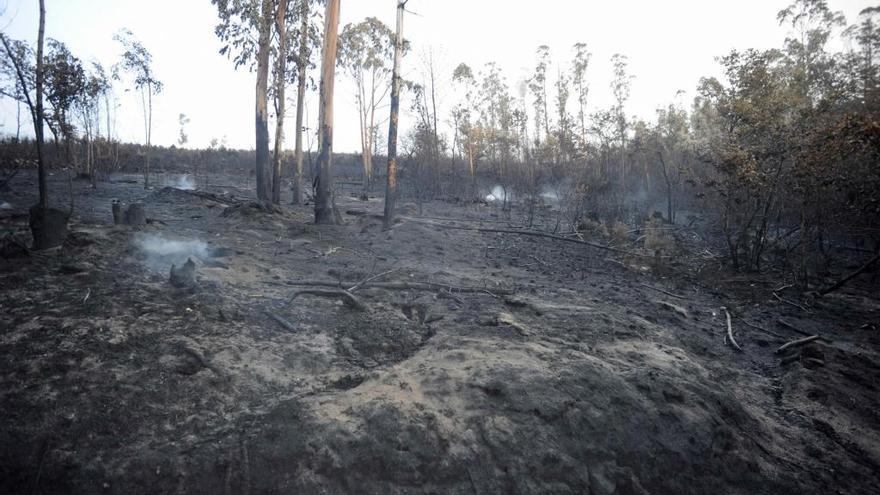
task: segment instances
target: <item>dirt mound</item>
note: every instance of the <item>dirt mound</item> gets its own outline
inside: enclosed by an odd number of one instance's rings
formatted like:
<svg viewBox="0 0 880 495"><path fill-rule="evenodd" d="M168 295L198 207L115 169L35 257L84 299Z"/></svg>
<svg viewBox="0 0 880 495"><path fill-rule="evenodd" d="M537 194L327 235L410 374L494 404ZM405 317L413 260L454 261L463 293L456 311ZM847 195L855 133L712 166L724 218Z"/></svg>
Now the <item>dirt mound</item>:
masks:
<svg viewBox="0 0 880 495"><path fill-rule="evenodd" d="M769 436L730 394L716 388L705 371L680 349L633 343L546 360L532 346L483 341L481 347L455 340L446 340L443 352L420 353L395 372L351 390L339 406L340 417L331 414L320 442L326 446L315 452L313 472L321 482L314 486L359 487L370 493L383 493L402 488L416 491L537 493L548 492L620 494L725 492L754 493L773 491L772 468L760 454L751 438ZM637 368L623 363L622 357L642 363ZM775 489L787 484L778 479Z"/></svg>
<svg viewBox="0 0 880 495"><path fill-rule="evenodd" d="M246 219L248 220L261 217L268 215L275 215L284 216L285 212L277 205L251 201L231 206L225 209L220 216L224 218L239 219Z"/></svg>
<svg viewBox="0 0 880 495"><path fill-rule="evenodd" d="M182 190L171 186L167 186L156 190L147 196L146 200L152 202L174 203L176 204L182 202L187 203L200 201L200 199L189 191Z"/></svg>

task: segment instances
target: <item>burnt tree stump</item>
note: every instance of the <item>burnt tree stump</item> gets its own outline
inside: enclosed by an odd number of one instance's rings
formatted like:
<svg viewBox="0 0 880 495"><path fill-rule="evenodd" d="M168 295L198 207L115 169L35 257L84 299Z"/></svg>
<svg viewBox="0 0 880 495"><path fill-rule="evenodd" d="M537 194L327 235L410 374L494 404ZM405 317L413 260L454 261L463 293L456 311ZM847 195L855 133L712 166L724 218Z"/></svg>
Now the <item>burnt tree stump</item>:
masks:
<svg viewBox="0 0 880 495"><path fill-rule="evenodd" d="M186 262L179 268L174 265L171 265L169 282L170 282L172 286L179 288L192 288L196 285L195 277L196 267L191 258L188 258Z"/></svg>
<svg viewBox="0 0 880 495"><path fill-rule="evenodd" d="M30 216L29 225L34 239L33 250L42 250L60 246L66 239L68 232L68 227L69 213L59 210L51 208L44 208L39 205L35 205L29 209Z"/></svg>
<svg viewBox="0 0 880 495"><path fill-rule="evenodd" d="M123 222L123 218L121 204L118 199L112 199L112 211L113 221L114 225L119 225Z"/></svg>
<svg viewBox="0 0 880 495"><path fill-rule="evenodd" d="M125 225L136 226L146 225L146 219L144 205L143 203L133 203L128 206L125 212L123 221Z"/></svg>

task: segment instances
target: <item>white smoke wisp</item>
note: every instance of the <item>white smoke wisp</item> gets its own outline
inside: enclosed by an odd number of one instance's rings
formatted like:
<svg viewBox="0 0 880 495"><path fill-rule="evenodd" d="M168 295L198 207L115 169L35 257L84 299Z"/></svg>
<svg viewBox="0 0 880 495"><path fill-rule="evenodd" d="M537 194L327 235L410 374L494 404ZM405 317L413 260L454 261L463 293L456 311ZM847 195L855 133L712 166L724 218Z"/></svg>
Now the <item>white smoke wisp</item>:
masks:
<svg viewBox="0 0 880 495"><path fill-rule="evenodd" d="M192 190L196 189L195 182L189 174L184 174L175 180L170 180L167 185L183 190Z"/></svg>
<svg viewBox="0 0 880 495"><path fill-rule="evenodd" d="M137 233L134 239L134 244L145 256L145 261L149 268L158 272L167 272L173 264L180 266L190 257L205 259L209 258L210 254L208 246L205 242L196 240L174 240L151 234Z"/></svg>
<svg viewBox="0 0 880 495"><path fill-rule="evenodd" d="M557 206L561 203L562 196L559 189L548 186L544 186L541 191L540 195L542 199L545 203L550 205Z"/></svg>
<svg viewBox="0 0 880 495"><path fill-rule="evenodd" d="M500 185L494 186L489 194L484 197L487 202L504 201L510 199L509 196Z"/></svg>

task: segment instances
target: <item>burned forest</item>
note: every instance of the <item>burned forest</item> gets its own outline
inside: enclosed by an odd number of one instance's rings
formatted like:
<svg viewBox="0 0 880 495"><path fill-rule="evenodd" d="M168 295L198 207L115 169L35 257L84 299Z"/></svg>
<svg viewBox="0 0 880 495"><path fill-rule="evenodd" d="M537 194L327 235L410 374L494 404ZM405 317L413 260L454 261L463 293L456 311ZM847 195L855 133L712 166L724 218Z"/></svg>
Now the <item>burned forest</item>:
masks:
<svg viewBox="0 0 880 495"><path fill-rule="evenodd" d="M880 6L861 0L747 0L734 4L695 2L485 2L410 0L95 0L6 0L0 11L0 494L267 494L271 493L464 494L878 494L880 484Z"/></svg>

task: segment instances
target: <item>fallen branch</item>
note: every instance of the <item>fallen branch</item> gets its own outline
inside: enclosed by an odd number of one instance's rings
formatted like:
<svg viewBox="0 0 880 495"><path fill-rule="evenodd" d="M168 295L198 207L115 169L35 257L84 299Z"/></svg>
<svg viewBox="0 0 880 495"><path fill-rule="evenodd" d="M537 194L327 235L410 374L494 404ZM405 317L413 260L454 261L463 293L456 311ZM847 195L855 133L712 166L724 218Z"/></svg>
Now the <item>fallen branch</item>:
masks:
<svg viewBox="0 0 880 495"><path fill-rule="evenodd" d="M796 340L788 342L778 348L775 352L777 354L781 353L787 349L804 345L808 343L819 339L821 337L818 335L811 335L811 336Z"/></svg>
<svg viewBox="0 0 880 495"><path fill-rule="evenodd" d="M805 336L811 336L814 334L809 333L798 328L784 320L780 318L776 320L778 324L783 327Z"/></svg>
<svg viewBox="0 0 880 495"><path fill-rule="evenodd" d="M532 230L514 229L503 229L476 227L448 225L435 222L428 222L410 217L410 220L420 223L446 229L475 231L489 233L503 233L530 236L548 238L556 240L590 246L595 248L626 255L653 259L655 256L638 253L578 239L566 237Z"/></svg>
<svg viewBox="0 0 880 495"><path fill-rule="evenodd" d="M666 301L657 300L656 303L665 308L671 310L685 318L689 318L689 314L687 310L680 306L670 303Z"/></svg>
<svg viewBox="0 0 880 495"><path fill-rule="evenodd" d="M296 332L296 327L292 323L276 314L268 310L264 310L267 316L268 316L282 327L287 330L292 332Z"/></svg>
<svg viewBox="0 0 880 495"><path fill-rule="evenodd" d="M384 219L384 215L382 214L371 213L364 210L360 210L350 209L343 212L347 215L354 216L362 216L375 219L380 219L378 220Z"/></svg>
<svg viewBox="0 0 880 495"><path fill-rule="evenodd" d="M880 259L880 254L877 254L871 259L859 268L843 278L831 286L821 290L817 293L823 296L833 291L838 289L852 279L864 272Z"/></svg>
<svg viewBox="0 0 880 495"><path fill-rule="evenodd" d="M453 300L459 304L463 306L464 305L464 301L460 298L454 295L454 294L447 290L440 290L438 293L438 297L448 298Z"/></svg>
<svg viewBox="0 0 880 495"><path fill-rule="evenodd" d="M353 292L360 288L365 284L369 283L382 278L398 270L399 269L395 268L378 274L367 278L359 282L348 289L349 292Z"/></svg>
<svg viewBox="0 0 880 495"><path fill-rule="evenodd" d="M516 291L512 289L493 288L491 293L486 287L476 287L468 286L458 287L439 283L427 282L365 282L357 289L365 289L369 288L391 290L404 290L447 291L451 293L489 293L494 296L514 294ZM292 282L288 285L301 286L308 286L342 288L341 282L331 281L303 280L305 281Z"/></svg>
<svg viewBox="0 0 880 495"><path fill-rule="evenodd" d="M688 299L684 296L679 295L672 293L671 293L662 289L647 285L648 284L639 284L640 286L653 290L660 292L672 297L680 299Z"/></svg>
<svg viewBox="0 0 880 495"><path fill-rule="evenodd" d="M788 300L781 297L775 292L773 292L773 296L778 300L783 303L787 304L802 310L803 311L807 313L812 313L810 310L803 306Z"/></svg>
<svg viewBox="0 0 880 495"><path fill-rule="evenodd" d="M720 308L723 310L726 316L727 330L727 339L730 344L738 351L743 352L743 350L735 340L733 335L732 326L731 316L729 312L726 307Z"/></svg>
<svg viewBox="0 0 880 495"><path fill-rule="evenodd" d="M310 289L305 289L296 292L290 296L289 302L292 302L293 300L301 295L311 295L319 297L323 297L340 299L346 306L357 311L366 311L367 307L351 293L343 289L332 290Z"/></svg>
<svg viewBox="0 0 880 495"><path fill-rule="evenodd" d="M423 324L427 324L434 323L434 322L439 321L445 318L445 315L433 315L426 317L423 323Z"/></svg>
<svg viewBox="0 0 880 495"><path fill-rule="evenodd" d="M228 198L212 193L194 190L186 190L174 188L178 191L195 196L200 198L209 200L225 204L232 206L241 204L241 201L233 198Z"/></svg>
<svg viewBox="0 0 880 495"><path fill-rule="evenodd" d="M738 319L746 325L754 329L758 330L767 334L783 340L787 337L785 337L777 333L770 330L765 329L762 327L755 325L740 317Z"/></svg>
<svg viewBox="0 0 880 495"><path fill-rule="evenodd" d="M773 290L774 293L783 291L784 290L790 288L794 286L794 284L786 284L782 286Z"/></svg>

